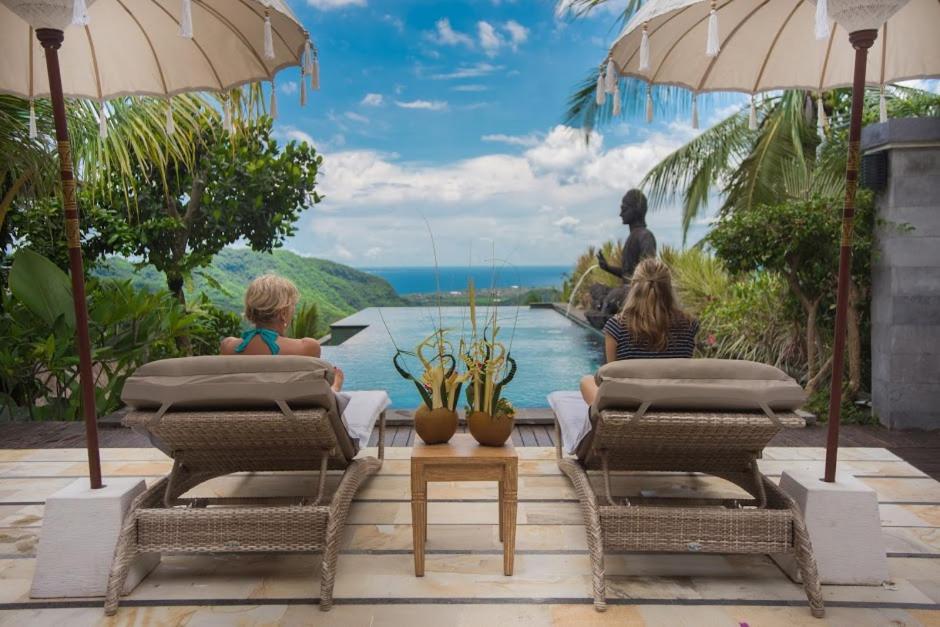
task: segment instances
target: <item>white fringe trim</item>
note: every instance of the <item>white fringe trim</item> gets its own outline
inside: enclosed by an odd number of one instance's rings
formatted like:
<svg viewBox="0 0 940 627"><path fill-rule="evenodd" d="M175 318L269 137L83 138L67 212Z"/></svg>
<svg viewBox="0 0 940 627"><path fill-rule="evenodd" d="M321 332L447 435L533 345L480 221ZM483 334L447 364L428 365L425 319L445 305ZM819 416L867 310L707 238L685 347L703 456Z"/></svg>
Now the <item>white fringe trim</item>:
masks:
<svg viewBox="0 0 940 627"><path fill-rule="evenodd" d="M266 12L264 22L264 58L268 60L273 60L276 58L273 41L273 30L271 20L269 14Z"/></svg>
<svg viewBox="0 0 940 627"><path fill-rule="evenodd" d="M709 57L716 57L720 51L718 18L717 11L713 1L708 21L707 30L707 36L706 55Z"/></svg>
<svg viewBox="0 0 940 627"><path fill-rule="evenodd" d="M749 130L754 131L758 130L757 112L756 107L755 98L752 96L750 100L749 122L748 126Z"/></svg>
<svg viewBox="0 0 940 627"><path fill-rule="evenodd" d="M647 27L644 23L641 39L639 61L639 71L644 72L648 71L650 68L650 45Z"/></svg>
<svg viewBox="0 0 940 627"><path fill-rule="evenodd" d="M33 101L30 101L29 114L29 139L36 139L38 136L37 120Z"/></svg>
<svg viewBox="0 0 940 627"><path fill-rule="evenodd" d="M828 0L816 0L815 27L815 35L818 40L822 40L828 38L830 34L830 22L828 14Z"/></svg>
<svg viewBox="0 0 940 627"><path fill-rule="evenodd" d="M179 33L183 38L193 39L192 7L191 0L181 0L181 12Z"/></svg>
<svg viewBox="0 0 940 627"><path fill-rule="evenodd" d="M89 24L89 17L87 11L87 5L85 0L73 0L73 6L72 25L85 26Z"/></svg>
<svg viewBox="0 0 940 627"><path fill-rule="evenodd" d="M271 90L270 101L269 114L272 119L277 119L278 115L277 90L274 78L272 76L271 85Z"/></svg>

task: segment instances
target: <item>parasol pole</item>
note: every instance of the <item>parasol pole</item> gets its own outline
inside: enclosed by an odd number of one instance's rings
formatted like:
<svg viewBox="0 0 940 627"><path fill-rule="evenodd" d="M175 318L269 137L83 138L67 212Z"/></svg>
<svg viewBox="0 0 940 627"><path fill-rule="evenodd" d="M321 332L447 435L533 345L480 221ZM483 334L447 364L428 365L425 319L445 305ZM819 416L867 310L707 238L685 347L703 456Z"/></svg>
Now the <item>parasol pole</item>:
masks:
<svg viewBox="0 0 940 627"><path fill-rule="evenodd" d="M96 409L95 390L93 377L83 265L80 237L79 215L76 197L76 183L73 172L70 140L68 131L58 56L58 51L64 39L63 30L47 28L38 28L35 33L43 49L46 62L58 149L70 272L76 323L76 342L79 358L79 374L82 410L86 429L86 441L91 489L102 488Z"/></svg>
<svg viewBox="0 0 940 627"><path fill-rule="evenodd" d="M865 29L850 33L849 40L855 49L854 74L845 185L845 191L839 264L832 372L830 386L830 397L824 482L835 482L841 414L842 386L843 375L849 288L851 270L855 207L860 157L860 145L868 51L877 39L877 29Z"/></svg>

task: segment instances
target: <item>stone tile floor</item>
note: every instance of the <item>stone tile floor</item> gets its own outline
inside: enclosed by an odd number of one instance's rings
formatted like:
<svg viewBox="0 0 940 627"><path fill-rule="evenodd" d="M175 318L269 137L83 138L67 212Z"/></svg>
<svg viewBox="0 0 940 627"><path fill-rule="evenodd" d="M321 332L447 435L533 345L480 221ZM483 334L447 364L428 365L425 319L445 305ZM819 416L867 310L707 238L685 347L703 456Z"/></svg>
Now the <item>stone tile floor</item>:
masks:
<svg viewBox="0 0 940 627"><path fill-rule="evenodd" d="M590 568L580 514L568 481L557 471L552 448L521 448L516 575L502 577L494 485L447 483L430 486L428 553L425 578L415 579L412 568L408 464L409 448L389 448L383 470L362 488L351 510L335 586L336 606L328 615L316 609L320 560L317 555L243 556L170 556L126 599L116 619L105 620L100 600L32 601L28 596L46 496L86 473L82 449L0 449L0 625L226 625L230 624L391 625L788 625L940 625L940 484L886 449L846 448L841 451L841 470L854 473L878 493L892 581L883 587L825 586L824 591L828 606L826 620L812 619L800 590L765 556L613 555L607 559L609 611L598 615L590 604ZM735 496L738 488L712 477L681 474L635 474L614 480L614 491L625 496L652 489L660 496ZM294 494L314 488L314 473L260 474L222 477L197 488L193 494ZM139 476L151 482L169 470L170 463L158 450L145 448L103 449L105 476ZM774 478L787 468L822 468L823 450L815 447L767 448L761 469Z"/></svg>

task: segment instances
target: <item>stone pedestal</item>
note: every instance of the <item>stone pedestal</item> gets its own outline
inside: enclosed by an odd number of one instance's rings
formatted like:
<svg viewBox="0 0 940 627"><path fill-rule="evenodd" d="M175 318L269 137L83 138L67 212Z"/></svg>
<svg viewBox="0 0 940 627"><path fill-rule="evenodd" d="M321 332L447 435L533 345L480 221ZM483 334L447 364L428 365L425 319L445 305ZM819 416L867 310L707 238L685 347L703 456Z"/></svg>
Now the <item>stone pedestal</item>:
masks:
<svg viewBox="0 0 940 627"><path fill-rule="evenodd" d="M30 594L32 598L100 597L105 595L109 573L115 548L125 514L134 499L145 490L145 482L139 479L105 478L106 486L98 490L90 489L88 480L84 478L74 482L49 497L46 501L38 551L36 569ZM159 562L159 554L140 555L131 567L125 587L125 593L133 589Z"/></svg>
<svg viewBox="0 0 940 627"><path fill-rule="evenodd" d="M940 307L940 118L892 119L886 123L869 125L863 130L862 147L866 155L881 153L887 157L887 186L875 196L878 223L875 233L875 249L872 262L871 342L872 352L872 409L883 425L893 429L940 429Z"/></svg>
<svg viewBox="0 0 940 627"><path fill-rule="evenodd" d="M881 527L877 496L873 490L851 475L838 474L834 483L827 483L821 480L822 473L810 471L783 471L780 488L794 499L803 512L817 563L821 583L836 585L880 585L890 578ZM792 579L799 581L796 565L791 556L772 556Z"/></svg>

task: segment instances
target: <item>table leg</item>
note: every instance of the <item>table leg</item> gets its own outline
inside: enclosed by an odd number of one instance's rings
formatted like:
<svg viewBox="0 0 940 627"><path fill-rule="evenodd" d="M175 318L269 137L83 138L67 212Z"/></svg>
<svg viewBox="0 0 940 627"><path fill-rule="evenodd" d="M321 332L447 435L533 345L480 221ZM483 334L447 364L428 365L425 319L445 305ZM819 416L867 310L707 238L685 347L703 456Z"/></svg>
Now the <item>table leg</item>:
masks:
<svg viewBox="0 0 940 627"><path fill-rule="evenodd" d="M517 509L517 470L514 464L506 468L505 478L503 482L502 497L500 503L501 518L503 525L504 575L509 576L513 575Z"/></svg>
<svg viewBox="0 0 940 627"><path fill-rule="evenodd" d="M498 535L500 543L504 541L504 529L505 521L503 504L504 500L504 485L503 481L498 481L499 525L499 533Z"/></svg>
<svg viewBox="0 0 940 627"><path fill-rule="evenodd" d="M415 572L416 577L424 577L425 548L427 529L427 483L424 479L422 469L416 469L412 467L412 511L413 545Z"/></svg>

